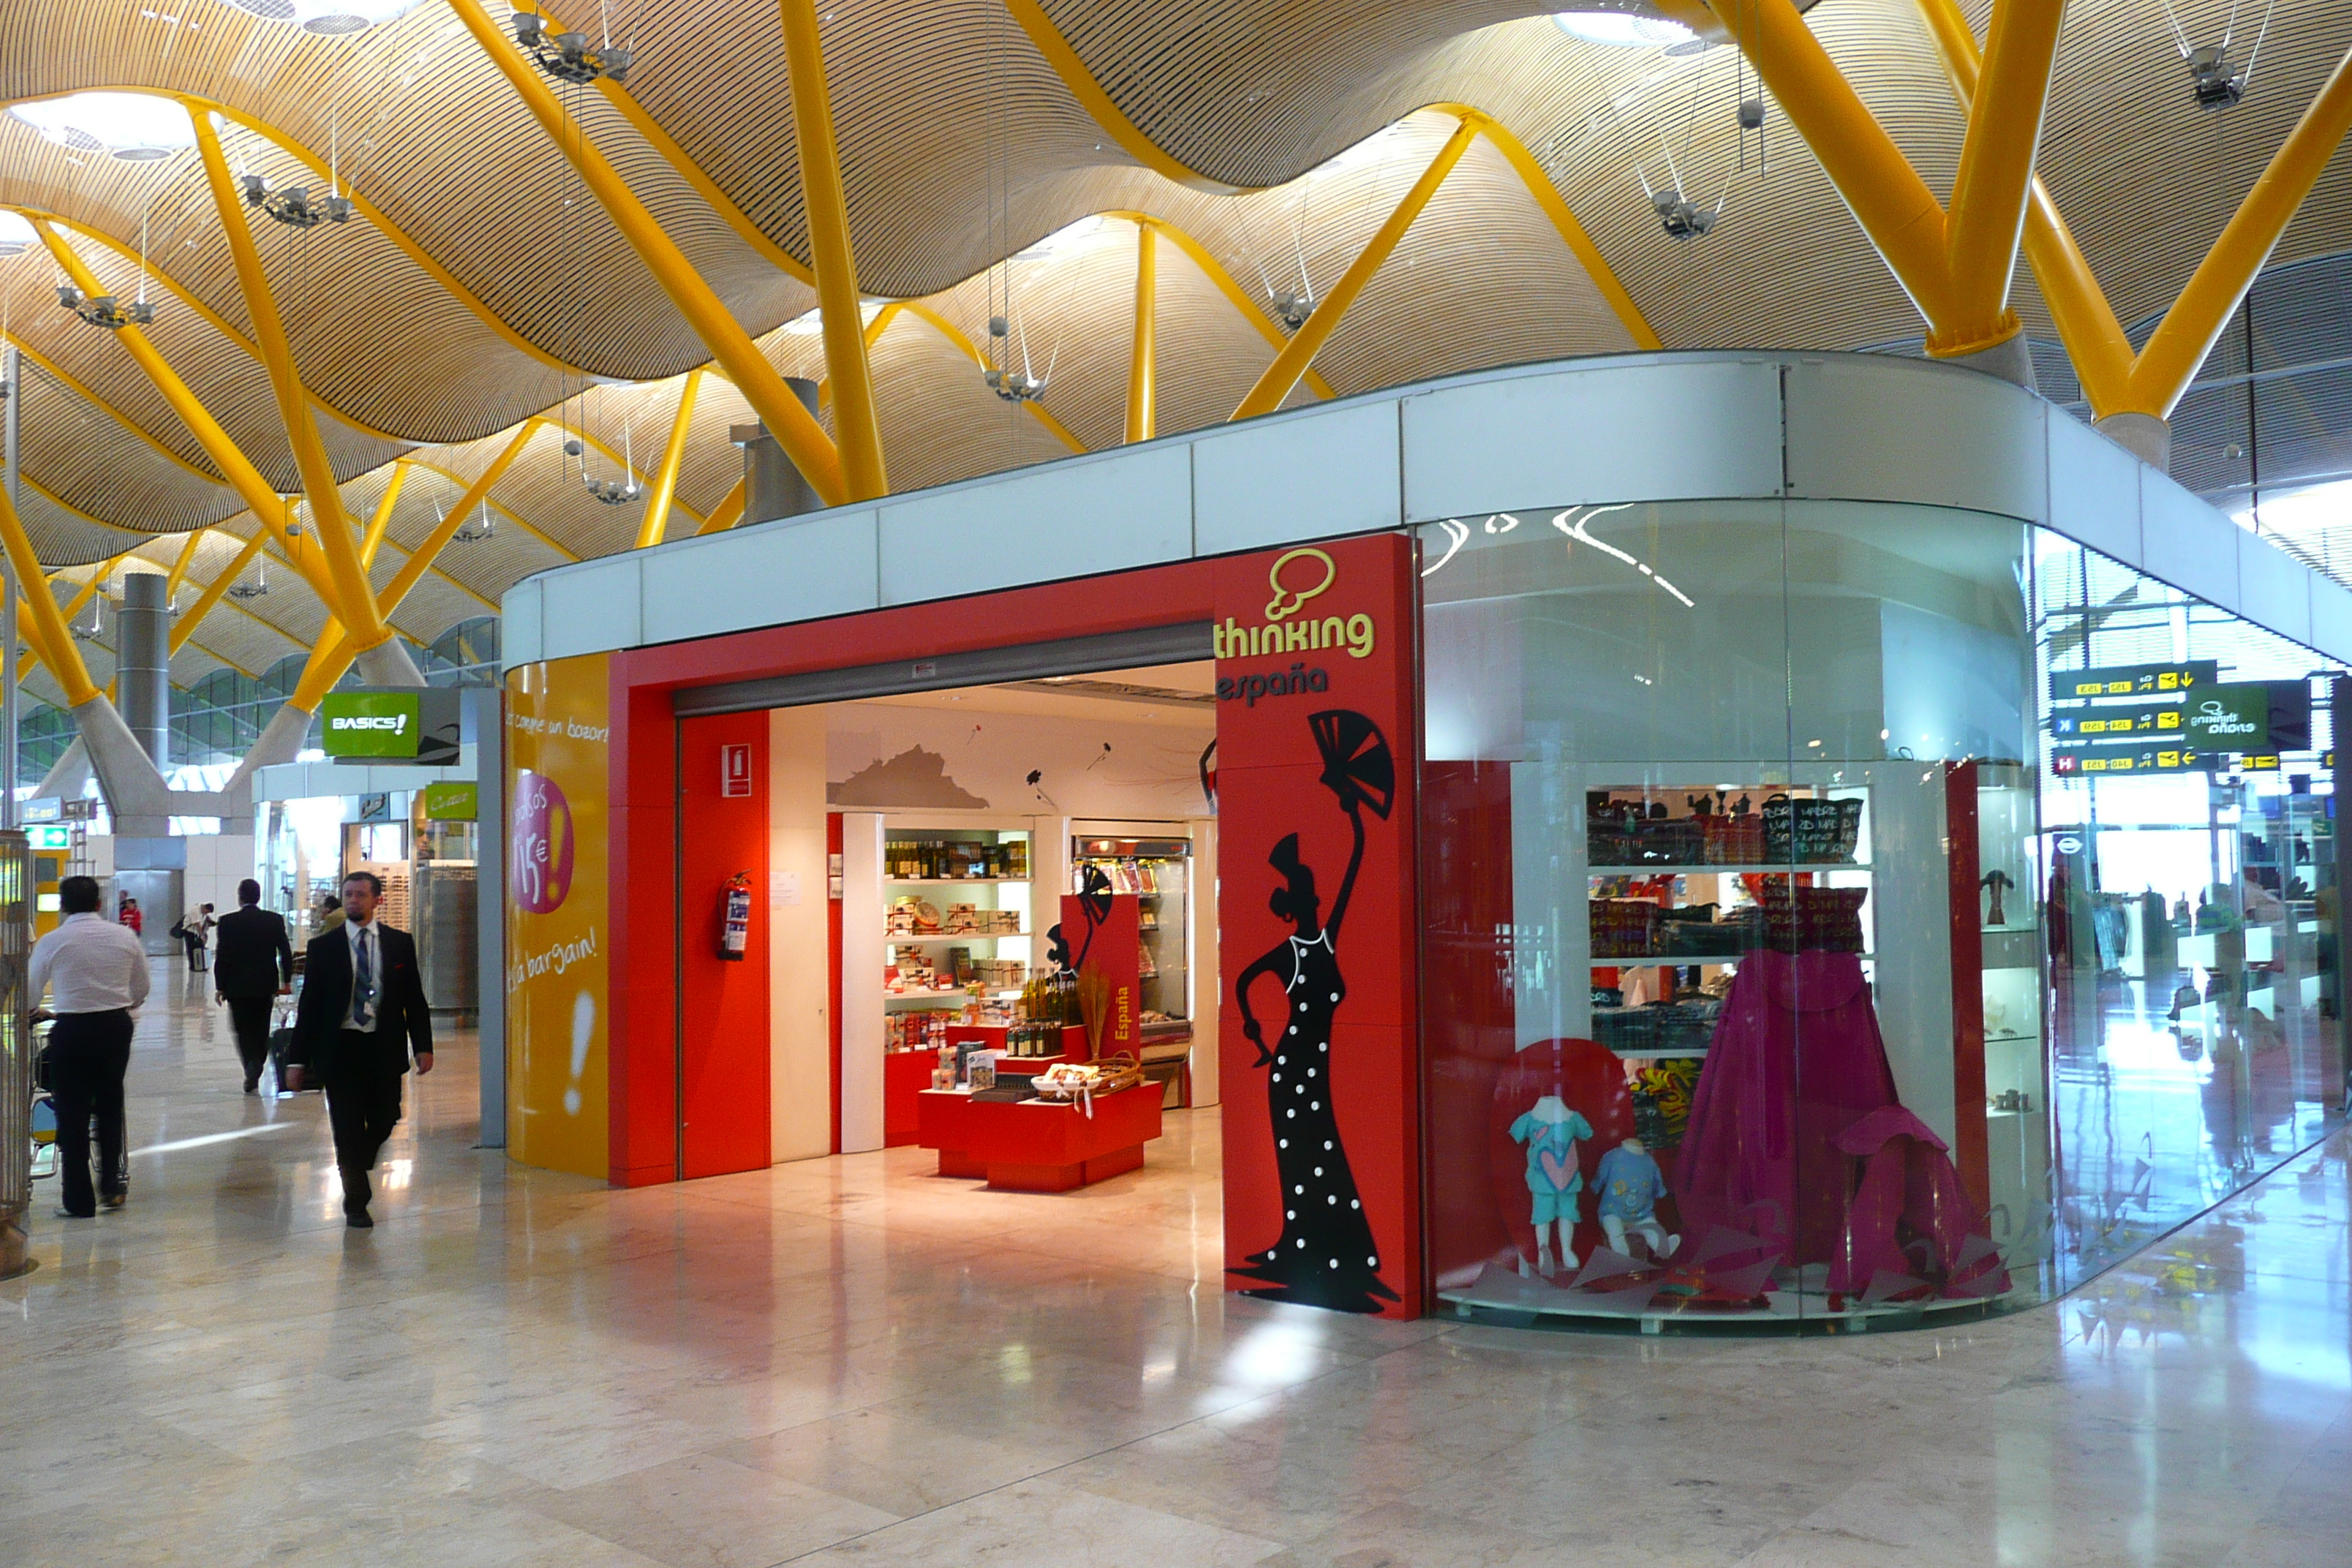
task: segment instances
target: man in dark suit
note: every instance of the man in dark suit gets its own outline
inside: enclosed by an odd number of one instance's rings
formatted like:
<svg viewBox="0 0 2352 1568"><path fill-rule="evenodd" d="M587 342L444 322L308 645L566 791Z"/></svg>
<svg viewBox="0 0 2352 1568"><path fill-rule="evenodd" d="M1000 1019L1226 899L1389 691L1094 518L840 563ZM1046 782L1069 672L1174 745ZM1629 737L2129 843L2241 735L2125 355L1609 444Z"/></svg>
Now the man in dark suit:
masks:
<svg viewBox="0 0 2352 1568"><path fill-rule="evenodd" d="M370 1172L402 1112L403 1082L413 1051L415 1071L426 1074L434 1065L431 1026L413 940L408 933L384 926L373 918L383 884L372 872L353 872L341 885L344 923L312 939L307 946L304 980L289 1059L290 1088L297 1089L314 1072L324 1089L339 1169L343 1179L346 1224L354 1228L372 1228Z"/></svg>
<svg viewBox="0 0 2352 1568"><path fill-rule="evenodd" d="M239 908L217 921L217 949L214 968L216 999L226 1004L244 1070L244 1093L254 1094L268 1055L269 1028L274 997L290 993L294 964L286 922L278 913L259 909L260 888L257 880L247 878L238 885Z"/></svg>

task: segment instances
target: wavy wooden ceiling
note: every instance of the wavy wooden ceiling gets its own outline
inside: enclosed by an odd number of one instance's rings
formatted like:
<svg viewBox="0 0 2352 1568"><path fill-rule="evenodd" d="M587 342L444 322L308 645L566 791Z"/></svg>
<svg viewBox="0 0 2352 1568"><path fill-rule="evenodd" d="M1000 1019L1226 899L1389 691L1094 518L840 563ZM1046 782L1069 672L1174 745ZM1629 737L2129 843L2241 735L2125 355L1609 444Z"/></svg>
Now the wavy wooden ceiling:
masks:
<svg viewBox="0 0 2352 1568"><path fill-rule="evenodd" d="M1810 153L1772 112L1766 166L1732 132L1742 68L1727 48L1684 58L1580 43L1519 0L1273 5L1251 0L1040 0L1043 15L1117 109L1196 181L1181 184L1138 165L1072 90L1003 0L877 0L828 13L826 37L861 281L872 294L922 303L893 317L873 349L893 482L902 490L1057 457L1069 448L1045 422L989 395L970 358L1007 281L1035 368L1055 367L1044 407L1087 447L1121 437L1137 227L1120 213L1164 220L1253 300L1306 270L1319 292L1332 284L1453 127L1446 103L1484 109L1534 153L1666 346L1860 347L1916 338L1919 321ZM588 472L616 477L625 447L643 477L656 464L687 372L707 353L442 0L349 39L320 39L210 0L189 0L171 17L130 0L0 0L0 102L103 88L188 93L222 111L229 157L276 183L315 185L330 154L378 220L299 232L257 221L259 246L353 516L370 515L397 458L411 465L374 575L384 583L527 416L558 418L589 439ZM2039 166L2125 320L2160 310L2352 37L2352 7L2279 5L2245 102L2216 117L2193 107L2163 0L2072 0ZM822 375L820 340L791 327L814 294L776 259L806 256L794 143L773 0L643 0L629 12L633 97L757 230L747 239L596 90L559 88L575 116L786 374ZM254 521L120 343L56 307L53 263L37 248L0 265L0 314L24 348L26 520L53 566L109 560L149 535L138 569L168 569L187 530L206 529L183 597L226 569ZM1317 361L1340 394L1478 366L1630 348L1633 340L1501 153L1477 142ZM144 164L69 151L0 115L0 206L56 216L82 261L121 294L137 290L143 244L156 345L274 487L299 484L202 170L192 152ZM641 509L595 501L554 426L542 426L492 495L493 537L448 548L394 618L402 633L427 642L536 570L632 545ZM1933 189L1948 191L1965 130L1912 0L1822 0L1808 20ZM1160 243L1160 429L1168 434L1224 418L1274 354L1264 331L1191 254ZM317 635L325 609L279 561L266 597L223 601L173 667L263 668ZM751 417L730 384L709 375L693 418L671 536L690 532L740 477L726 427ZM2352 252L2352 160L2326 174L2274 259ZM1696 244L1664 236L1640 188L1674 160L1685 195L1725 205L1721 226ZM2197 42L2220 37L2231 0L2179 0L2169 10ZM2015 300L2036 337L2053 331L2023 268Z"/></svg>

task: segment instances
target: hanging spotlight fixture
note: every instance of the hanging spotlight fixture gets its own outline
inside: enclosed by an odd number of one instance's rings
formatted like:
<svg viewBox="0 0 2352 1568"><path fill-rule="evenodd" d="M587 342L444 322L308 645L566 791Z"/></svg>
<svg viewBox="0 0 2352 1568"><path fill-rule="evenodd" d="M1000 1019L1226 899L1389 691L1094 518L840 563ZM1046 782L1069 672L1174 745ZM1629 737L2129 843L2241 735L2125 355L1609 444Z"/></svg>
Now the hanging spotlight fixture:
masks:
<svg viewBox="0 0 2352 1568"><path fill-rule="evenodd" d="M460 525L451 535L453 542L470 543L488 541L495 536L495 522L488 511L486 498L481 504L478 518Z"/></svg>
<svg viewBox="0 0 2352 1568"><path fill-rule="evenodd" d="M110 331L118 331L125 326L151 324L155 320L152 306L142 298L127 305L119 304L112 295L86 296L72 284L58 284L57 290L59 304L73 312L86 323Z"/></svg>
<svg viewBox="0 0 2352 1568"><path fill-rule="evenodd" d="M264 176L249 174L243 176L244 198L248 206L256 207L275 220L290 227L308 229L323 222L348 223L354 215L354 205L349 197L334 194L314 203L306 186L288 186L272 191Z"/></svg>
<svg viewBox="0 0 2352 1568"><path fill-rule="evenodd" d="M240 581L231 585L226 591L227 597L242 602L247 602L267 595L270 591L267 580L266 557L257 562L256 580L250 583Z"/></svg>
<svg viewBox="0 0 2352 1568"><path fill-rule="evenodd" d="M1024 331L1021 335L1020 351L1021 365L1018 370L1012 368L1013 335L1012 322L1000 314L990 319L990 363L983 381L997 396L1009 403L1033 402L1043 398L1059 355L1057 346L1044 375L1034 374Z"/></svg>
<svg viewBox="0 0 2352 1568"><path fill-rule="evenodd" d="M1295 292L1276 289L1268 291L1276 323L1287 334L1294 334L1301 329L1315 309L1317 301L1311 291L1303 290Z"/></svg>
<svg viewBox="0 0 2352 1568"><path fill-rule="evenodd" d="M2200 108L2212 111L2232 107L2243 99L2270 25L2276 0L2268 0L2255 37L2242 68L2233 63L2232 51L2237 7L2232 4L2222 38L2217 43L2193 46L2168 0L2166 10L2181 58L2189 74L2193 100Z"/></svg>
<svg viewBox="0 0 2352 1568"><path fill-rule="evenodd" d="M585 33L571 32L551 35L545 32L544 18L535 12L516 11L511 18L517 41L547 75L583 85L606 79L616 84L624 81L633 59L632 51L607 39L600 46L592 45Z"/></svg>

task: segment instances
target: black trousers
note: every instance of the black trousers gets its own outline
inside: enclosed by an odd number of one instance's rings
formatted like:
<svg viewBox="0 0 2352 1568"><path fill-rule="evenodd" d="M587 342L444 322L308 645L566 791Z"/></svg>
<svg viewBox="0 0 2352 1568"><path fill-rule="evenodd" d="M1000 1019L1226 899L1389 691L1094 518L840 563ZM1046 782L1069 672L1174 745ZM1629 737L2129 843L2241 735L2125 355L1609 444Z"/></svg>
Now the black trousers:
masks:
<svg viewBox="0 0 2352 1568"><path fill-rule="evenodd" d="M63 1206L77 1216L93 1216L97 1209L90 1163L91 1118L96 1117L99 1162L97 1190L110 1195L127 1191L127 1166L124 1151L124 1087L133 1027L129 1011L121 1010L58 1015L49 1038L52 1097L57 1116Z"/></svg>
<svg viewBox="0 0 2352 1568"><path fill-rule="evenodd" d="M373 1195L369 1174L383 1144L402 1117L404 1074L371 1066L346 1066L325 1077L323 1085L338 1164L343 1180L346 1210L367 1205ZM347 1063L362 1064L377 1050L373 1037L345 1032L341 1054Z"/></svg>
<svg viewBox="0 0 2352 1568"><path fill-rule="evenodd" d="M248 1086L257 1081L268 1060L270 1026L274 998L266 995L257 997L228 997L226 1001L236 1043Z"/></svg>

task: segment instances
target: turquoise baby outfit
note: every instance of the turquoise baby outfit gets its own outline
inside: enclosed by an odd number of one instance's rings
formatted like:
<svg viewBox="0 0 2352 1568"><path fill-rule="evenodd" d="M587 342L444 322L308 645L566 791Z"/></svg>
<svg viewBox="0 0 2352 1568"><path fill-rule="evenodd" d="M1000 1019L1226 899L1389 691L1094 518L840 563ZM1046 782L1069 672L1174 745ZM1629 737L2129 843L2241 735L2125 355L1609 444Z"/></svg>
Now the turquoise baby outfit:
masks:
<svg viewBox="0 0 2352 1568"><path fill-rule="evenodd" d="M1508 1129L1509 1137L1527 1147L1526 1180L1533 1199L1532 1223L1541 1225L1559 1218L1573 1222L1576 1217L1576 1196L1583 1184L1575 1152L1577 1141L1592 1138L1594 1130L1581 1115L1561 1106L1564 1115L1557 1120L1538 1116L1532 1110L1518 1117Z"/></svg>

